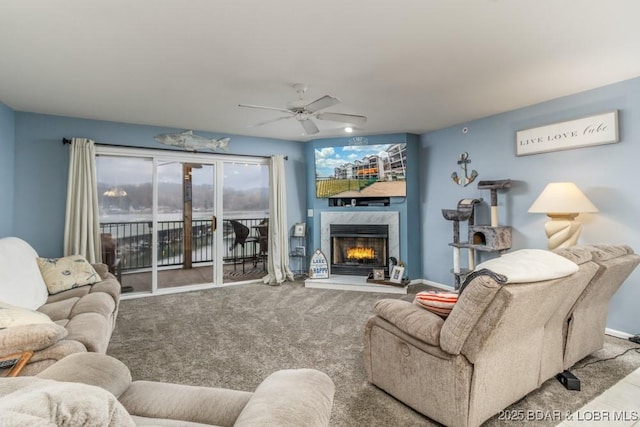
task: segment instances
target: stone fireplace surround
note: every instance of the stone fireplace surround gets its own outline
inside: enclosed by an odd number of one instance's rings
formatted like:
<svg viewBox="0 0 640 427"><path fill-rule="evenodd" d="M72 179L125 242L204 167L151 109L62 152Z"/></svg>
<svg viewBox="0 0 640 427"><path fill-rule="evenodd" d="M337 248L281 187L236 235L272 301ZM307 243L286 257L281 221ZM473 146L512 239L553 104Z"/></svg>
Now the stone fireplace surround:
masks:
<svg viewBox="0 0 640 427"><path fill-rule="evenodd" d="M330 229L330 224L388 224L389 237L388 241L390 257L400 258L399 223L399 211L354 211L340 212L326 211L320 213L320 248L329 260L331 248ZM403 294L407 293L406 287L400 287L376 284L366 282L366 276L339 276L330 274L329 279L308 279L304 282L306 287L331 289L352 290L374 292L383 292Z"/></svg>

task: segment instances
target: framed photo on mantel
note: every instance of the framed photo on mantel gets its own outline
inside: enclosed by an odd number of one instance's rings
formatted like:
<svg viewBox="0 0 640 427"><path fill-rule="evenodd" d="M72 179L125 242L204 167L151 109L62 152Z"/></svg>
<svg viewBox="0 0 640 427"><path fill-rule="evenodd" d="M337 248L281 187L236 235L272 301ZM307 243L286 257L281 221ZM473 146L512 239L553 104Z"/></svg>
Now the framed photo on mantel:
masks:
<svg viewBox="0 0 640 427"><path fill-rule="evenodd" d="M398 283L402 283L403 276L405 267L397 266L399 265L394 265L392 270L390 274L390 282L400 284Z"/></svg>

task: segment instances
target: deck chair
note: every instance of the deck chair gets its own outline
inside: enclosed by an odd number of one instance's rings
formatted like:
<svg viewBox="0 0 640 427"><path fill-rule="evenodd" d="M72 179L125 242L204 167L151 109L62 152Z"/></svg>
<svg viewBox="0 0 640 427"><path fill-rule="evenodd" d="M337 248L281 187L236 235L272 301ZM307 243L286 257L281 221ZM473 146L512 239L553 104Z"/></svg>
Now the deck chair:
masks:
<svg viewBox="0 0 640 427"><path fill-rule="evenodd" d="M254 245L252 256L250 257L253 262L254 268L257 263L257 253L258 255L257 247L259 243L258 238L249 235L250 231L248 227L236 220L229 220L234 230L235 239L231 249L234 251L234 270L239 258L235 254L236 246L241 246L241 254L240 258L242 262L242 267L243 275L245 272L245 263L247 259L246 248L246 244Z"/></svg>
<svg viewBox="0 0 640 427"><path fill-rule="evenodd" d="M121 259L117 257L116 247L116 243L111 233L101 233L102 262L107 265L109 272L113 274L117 278L120 283L122 283L121 270Z"/></svg>

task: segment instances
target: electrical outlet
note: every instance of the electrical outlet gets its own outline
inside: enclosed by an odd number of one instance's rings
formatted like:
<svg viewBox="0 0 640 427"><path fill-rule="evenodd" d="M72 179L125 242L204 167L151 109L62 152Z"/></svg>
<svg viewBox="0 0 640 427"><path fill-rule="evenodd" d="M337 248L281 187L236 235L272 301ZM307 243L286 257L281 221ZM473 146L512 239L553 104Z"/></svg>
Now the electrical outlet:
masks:
<svg viewBox="0 0 640 427"><path fill-rule="evenodd" d="M640 335L636 335L634 336L629 338L629 341L636 343L636 344L640 344Z"/></svg>

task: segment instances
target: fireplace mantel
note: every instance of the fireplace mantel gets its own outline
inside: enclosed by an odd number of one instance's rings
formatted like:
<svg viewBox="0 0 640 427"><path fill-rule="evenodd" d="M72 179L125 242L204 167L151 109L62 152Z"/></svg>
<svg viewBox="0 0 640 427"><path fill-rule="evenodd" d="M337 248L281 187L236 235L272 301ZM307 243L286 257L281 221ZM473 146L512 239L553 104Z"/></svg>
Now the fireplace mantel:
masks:
<svg viewBox="0 0 640 427"><path fill-rule="evenodd" d="M349 212L320 212L320 230L321 250L328 257L331 249L330 232L330 224L386 224L389 228L389 256L400 260L399 247L400 249L399 234L399 213L391 211L353 211Z"/></svg>

